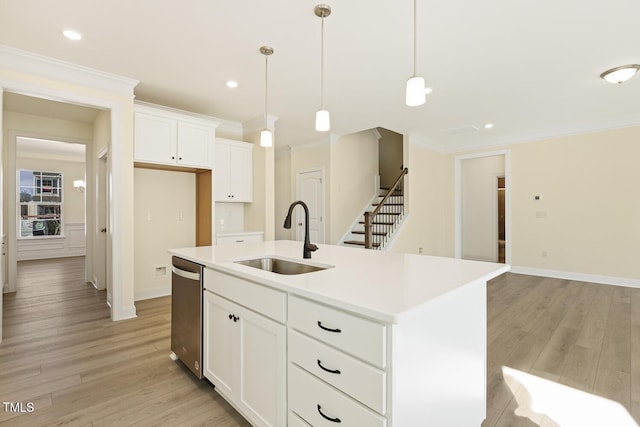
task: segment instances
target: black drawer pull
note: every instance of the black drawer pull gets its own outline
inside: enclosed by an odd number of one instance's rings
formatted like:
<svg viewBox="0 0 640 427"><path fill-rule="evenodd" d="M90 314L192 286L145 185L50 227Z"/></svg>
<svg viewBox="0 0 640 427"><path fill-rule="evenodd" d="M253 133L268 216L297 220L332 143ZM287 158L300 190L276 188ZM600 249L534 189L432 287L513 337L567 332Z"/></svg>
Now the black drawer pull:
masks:
<svg viewBox="0 0 640 427"><path fill-rule="evenodd" d="M318 403L317 408L317 409L321 416L327 420L337 423L341 423L341 420L338 418L332 418L327 416L322 412L321 407Z"/></svg>
<svg viewBox="0 0 640 427"><path fill-rule="evenodd" d="M334 374L341 374L341 371L339 370L334 370L326 368L323 366L321 360L318 359L317 362L318 366L325 371Z"/></svg>
<svg viewBox="0 0 640 427"><path fill-rule="evenodd" d="M321 321L317 321L318 326L322 329L326 331L337 333L341 333L341 329L334 329L328 328L322 325Z"/></svg>

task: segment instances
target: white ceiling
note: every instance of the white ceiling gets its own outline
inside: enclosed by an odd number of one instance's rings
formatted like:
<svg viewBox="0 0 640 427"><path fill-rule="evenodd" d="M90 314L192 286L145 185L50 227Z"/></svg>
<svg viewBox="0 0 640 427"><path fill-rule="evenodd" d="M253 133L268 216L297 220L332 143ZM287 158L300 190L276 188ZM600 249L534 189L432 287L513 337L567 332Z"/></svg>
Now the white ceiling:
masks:
<svg viewBox="0 0 640 427"><path fill-rule="evenodd" d="M329 2L334 12L325 21L325 106L332 114L332 132L341 135L380 126L402 133L416 134L447 151L564 134L640 124L637 102L640 97L640 76L616 87L598 78L602 70L640 61L638 28L639 0L613 0L602 2L578 0L500 1L451 0L446 2L418 0L418 72L433 89L424 106L411 108L404 106L404 85L412 70L412 0L356 0ZM319 106L320 20L313 13L316 0L191 0L184 2L165 0L121 0L99 1L73 0L0 0L0 43L139 80L137 99L241 122L262 116L264 103L264 57L257 51L262 44L272 46L276 52L269 59L269 113L277 117L276 146L297 145L318 140L322 136L314 131L314 115ZM85 36L79 43L62 38L62 28L75 28ZM231 78L241 85L232 91L223 84ZM454 131L471 125L479 129L465 132ZM496 124L490 131L482 128L487 121Z"/></svg>

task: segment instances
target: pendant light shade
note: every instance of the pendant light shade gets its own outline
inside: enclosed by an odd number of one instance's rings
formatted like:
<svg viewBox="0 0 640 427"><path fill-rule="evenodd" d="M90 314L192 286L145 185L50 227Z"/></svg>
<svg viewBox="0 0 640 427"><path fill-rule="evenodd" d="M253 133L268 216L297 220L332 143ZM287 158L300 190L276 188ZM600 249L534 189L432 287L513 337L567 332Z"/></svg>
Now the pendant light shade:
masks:
<svg viewBox="0 0 640 427"><path fill-rule="evenodd" d="M419 106L424 104L426 100L426 95L427 91L425 87L425 79L416 75L417 48L416 31L416 23L417 19L416 8L416 0L414 0L413 3L413 76L407 80L406 87L406 106Z"/></svg>
<svg viewBox="0 0 640 427"><path fill-rule="evenodd" d="M329 131L330 129L330 115L329 111L325 110L318 110L316 113L316 123L315 127L317 131Z"/></svg>
<svg viewBox="0 0 640 427"><path fill-rule="evenodd" d="M406 106L418 106L424 104L426 100L426 91L424 78L415 76L406 81Z"/></svg>
<svg viewBox="0 0 640 427"><path fill-rule="evenodd" d="M261 131L260 138L260 145L263 147L273 147L273 135L272 131L268 129L267 101L268 99L268 57L274 53L273 49L267 46L263 46L260 48L260 52L265 56L265 102L264 109L265 125L265 129Z"/></svg>
<svg viewBox="0 0 640 427"><path fill-rule="evenodd" d="M321 78L320 85L320 108L316 113L316 123L315 125L316 131L330 131L330 115L328 111L324 109L323 100L324 67L324 18L331 14L331 9L329 5L323 4L319 4L314 9L315 15L321 18L321 67L320 74Z"/></svg>
<svg viewBox="0 0 640 427"><path fill-rule="evenodd" d="M263 147L271 147L273 144L273 135L271 131L267 129L261 131L260 140L260 145Z"/></svg>

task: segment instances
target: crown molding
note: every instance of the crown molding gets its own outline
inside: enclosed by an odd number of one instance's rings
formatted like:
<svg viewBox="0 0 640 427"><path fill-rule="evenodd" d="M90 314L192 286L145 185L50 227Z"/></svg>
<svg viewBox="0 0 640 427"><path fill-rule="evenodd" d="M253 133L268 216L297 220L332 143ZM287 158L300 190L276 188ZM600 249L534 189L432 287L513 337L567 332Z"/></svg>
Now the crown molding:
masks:
<svg viewBox="0 0 640 427"><path fill-rule="evenodd" d="M442 144L444 153L451 154L475 150L481 150L518 144L534 142L551 139L571 136L610 131L618 129L640 126L640 117L636 116L600 121L596 123L591 122L587 123L583 123L557 128L549 128L529 132L525 132L494 138L485 138L471 142L451 142Z"/></svg>
<svg viewBox="0 0 640 427"><path fill-rule="evenodd" d="M140 81L133 79L105 72L18 49L0 44L0 68L20 73L25 73L50 79L54 79L93 88L133 97L135 87Z"/></svg>
<svg viewBox="0 0 640 427"><path fill-rule="evenodd" d="M265 129L265 115L260 115L246 121L242 123L242 127L244 135L247 135L256 132L261 131ZM275 130L276 124L278 117L273 115L267 115L266 122L268 130Z"/></svg>
<svg viewBox="0 0 640 427"><path fill-rule="evenodd" d="M413 134L409 134L409 144L411 144L423 147L439 153L445 153L444 145L440 142L432 140L421 135Z"/></svg>
<svg viewBox="0 0 640 427"><path fill-rule="evenodd" d="M291 152L294 153L296 152L321 146L327 146L331 144L332 143L331 138L323 138L321 139L320 139L303 144L292 146L290 146Z"/></svg>

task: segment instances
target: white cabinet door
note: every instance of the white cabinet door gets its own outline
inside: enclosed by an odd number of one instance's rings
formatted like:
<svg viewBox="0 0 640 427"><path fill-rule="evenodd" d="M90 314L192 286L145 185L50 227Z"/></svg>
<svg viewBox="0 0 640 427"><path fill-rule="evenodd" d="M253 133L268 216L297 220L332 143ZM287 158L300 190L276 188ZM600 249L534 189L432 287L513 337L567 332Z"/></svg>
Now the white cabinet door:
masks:
<svg viewBox="0 0 640 427"><path fill-rule="evenodd" d="M252 202L253 188L253 163L252 156L253 144L244 142L220 138L216 139L215 157L214 180L214 195L215 201L222 202Z"/></svg>
<svg viewBox="0 0 640 427"><path fill-rule="evenodd" d="M228 398L255 426L286 426L286 327L240 306L209 291L204 291L204 375L214 384L221 394Z"/></svg>
<svg viewBox="0 0 640 427"><path fill-rule="evenodd" d="M177 130L177 124L176 120L166 118L143 113L135 112L135 134L134 155L135 161L164 164L176 164L176 149L175 145Z"/></svg>
<svg viewBox="0 0 640 427"><path fill-rule="evenodd" d="M210 380L221 393L229 397L233 397L236 387L234 382L238 364L236 350L238 346L237 341L238 336L236 332L237 326L229 316L233 310L231 303L209 292L204 292L204 300L203 321L204 333L203 342L204 376Z"/></svg>
<svg viewBox="0 0 640 427"><path fill-rule="evenodd" d="M229 151L230 147L228 144L216 143L215 146L215 165L213 173L214 187L214 200L224 202L230 201L229 184Z"/></svg>
<svg viewBox="0 0 640 427"><path fill-rule="evenodd" d="M229 186L232 197L236 202L252 202L252 187L253 175L252 152L251 147L239 146L231 146L229 154Z"/></svg>
<svg viewBox="0 0 640 427"><path fill-rule="evenodd" d="M241 405L256 424L262 426L286 426L286 390L285 385L286 371L286 352L285 327L248 310L240 310L240 373L239 377L241 384L239 388Z"/></svg>
<svg viewBox="0 0 640 427"><path fill-rule="evenodd" d="M214 140L214 129L206 126L182 121L178 121L177 163L182 166L186 166L199 167L207 169L211 169L211 154L213 150Z"/></svg>

